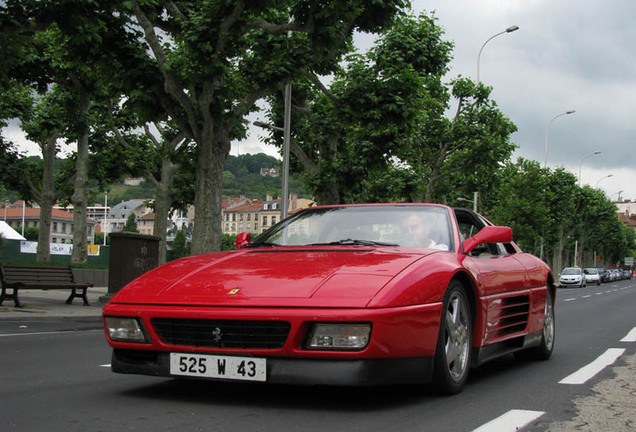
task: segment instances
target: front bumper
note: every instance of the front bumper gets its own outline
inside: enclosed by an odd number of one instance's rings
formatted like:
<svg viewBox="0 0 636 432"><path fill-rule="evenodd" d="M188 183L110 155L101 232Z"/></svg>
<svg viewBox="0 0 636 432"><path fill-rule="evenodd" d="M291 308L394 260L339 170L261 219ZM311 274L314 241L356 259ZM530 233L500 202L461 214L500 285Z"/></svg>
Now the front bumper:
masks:
<svg viewBox="0 0 636 432"><path fill-rule="evenodd" d="M567 280L561 280L559 284L561 288L562 287L579 287L583 285L583 282L580 280L573 281Z"/></svg>
<svg viewBox="0 0 636 432"><path fill-rule="evenodd" d="M430 382L432 375L433 357L423 357L399 359L364 359L350 360L271 358L267 360L267 382L275 384L356 386L374 386L394 384L407 384L426 383ZM113 372L128 374L138 374L165 377L170 377L170 368L169 353L163 352L123 349L114 349L112 354L111 367Z"/></svg>

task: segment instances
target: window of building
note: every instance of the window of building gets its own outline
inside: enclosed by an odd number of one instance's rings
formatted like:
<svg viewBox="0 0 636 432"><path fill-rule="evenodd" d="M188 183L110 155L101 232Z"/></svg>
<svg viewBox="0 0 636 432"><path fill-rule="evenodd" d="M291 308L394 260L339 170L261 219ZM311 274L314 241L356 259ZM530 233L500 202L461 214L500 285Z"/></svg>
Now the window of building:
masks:
<svg viewBox="0 0 636 432"><path fill-rule="evenodd" d="M53 222L52 225L52 232L58 232L58 224L57 222Z"/></svg>
<svg viewBox="0 0 636 432"><path fill-rule="evenodd" d="M267 216L263 216L262 222L263 226L267 226Z"/></svg>

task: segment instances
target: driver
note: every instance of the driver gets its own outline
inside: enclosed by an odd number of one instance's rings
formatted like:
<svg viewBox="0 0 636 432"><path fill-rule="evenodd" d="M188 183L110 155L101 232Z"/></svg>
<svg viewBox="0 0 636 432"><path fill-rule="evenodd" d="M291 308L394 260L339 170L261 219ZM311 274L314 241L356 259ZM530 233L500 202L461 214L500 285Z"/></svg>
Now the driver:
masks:
<svg viewBox="0 0 636 432"><path fill-rule="evenodd" d="M404 218L401 223L402 229L403 240L401 244L405 246L409 246L424 247L442 250L449 250L448 245L436 242L432 237L431 232L431 224L424 221L422 217L416 213L412 213Z"/></svg>

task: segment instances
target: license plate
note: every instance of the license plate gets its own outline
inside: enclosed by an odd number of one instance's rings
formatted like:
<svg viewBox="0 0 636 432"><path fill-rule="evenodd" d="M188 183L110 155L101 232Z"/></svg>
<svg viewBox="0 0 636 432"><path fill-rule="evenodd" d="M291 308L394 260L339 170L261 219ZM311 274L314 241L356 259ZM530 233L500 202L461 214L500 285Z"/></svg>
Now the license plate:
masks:
<svg viewBox="0 0 636 432"><path fill-rule="evenodd" d="M237 380L262 381L266 381L266 358L260 358L229 356L209 355L185 353L170 353L170 375L206 378L213 378Z"/></svg>

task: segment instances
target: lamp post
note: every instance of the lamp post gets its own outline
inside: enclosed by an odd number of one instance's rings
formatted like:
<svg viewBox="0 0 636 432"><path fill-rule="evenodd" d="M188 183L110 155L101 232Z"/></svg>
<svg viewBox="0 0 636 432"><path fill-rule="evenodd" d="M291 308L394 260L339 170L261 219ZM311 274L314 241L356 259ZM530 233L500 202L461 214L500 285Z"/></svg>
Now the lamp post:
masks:
<svg viewBox="0 0 636 432"><path fill-rule="evenodd" d="M289 149L291 140L289 136L287 141L284 142L283 170L282 187L281 214L281 220L287 217L288 197L289 168ZM284 128L283 128L259 121L256 121L252 123L261 128L273 130L281 132L285 135L289 132Z"/></svg>
<svg viewBox="0 0 636 432"><path fill-rule="evenodd" d="M478 202L478 192L474 192L474 199L472 200L462 197L458 197L457 200L460 201L469 202L473 204L473 211L477 212Z"/></svg>
<svg viewBox="0 0 636 432"><path fill-rule="evenodd" d="M104 220L102 232L103 232L103 246L106 246L107 226L107 207L107 193L105 193L104 200Z"/></svg>
<svg viewBox="0 0 636 432"><path fill-rule="evenodd" d="M548 150L549 134L549 130L552 123L559 117L575 113L575 110L571 110L558 114L551 119L546 128L546 135L544 151L544 168L547 168L547 154Z"/></svg>
<svg viewBox="0 0 636 432"><path fill-rule="evenodd" d="M582 167L584 160L592 156L600 154L603 151L599 150L597 150L592 153L587 155L588 156L583 157L580 163L579 169L578 182L578 186L581 187L581 173Z"/></svg>
<svg viewBox="0 0 636 432"><path fill-rule="evenodd" d="M596 184L595 188L598 189L598 186L599 184L603 179L608 178L613 176L613 174L608 174L610 175L607 175L599 179L596 183Z"/></svg>
<svg viewBox="0 0 636 432"><path fill-rule="evenodd" d="M503 31L496 34L487 39L482 46L478 54L477 65L477 84L481 83L480 82L480 60L481 54L484 48L488 42L494 38L503 34L510 33L515 31L519 29L519 27L515 25L507 28Z"/></svg>
<svg viewBox="0 0 636 432"><path fill-rule="evenodd" d="M286 219L288 212L288 207L289 193L288 189L289 183L289 160L290 150L291 128L291 101L292 85L287 83L284 90L284 129L283 134L284 138L283 145L283 172L281 210L281 219Z"/></svg>

